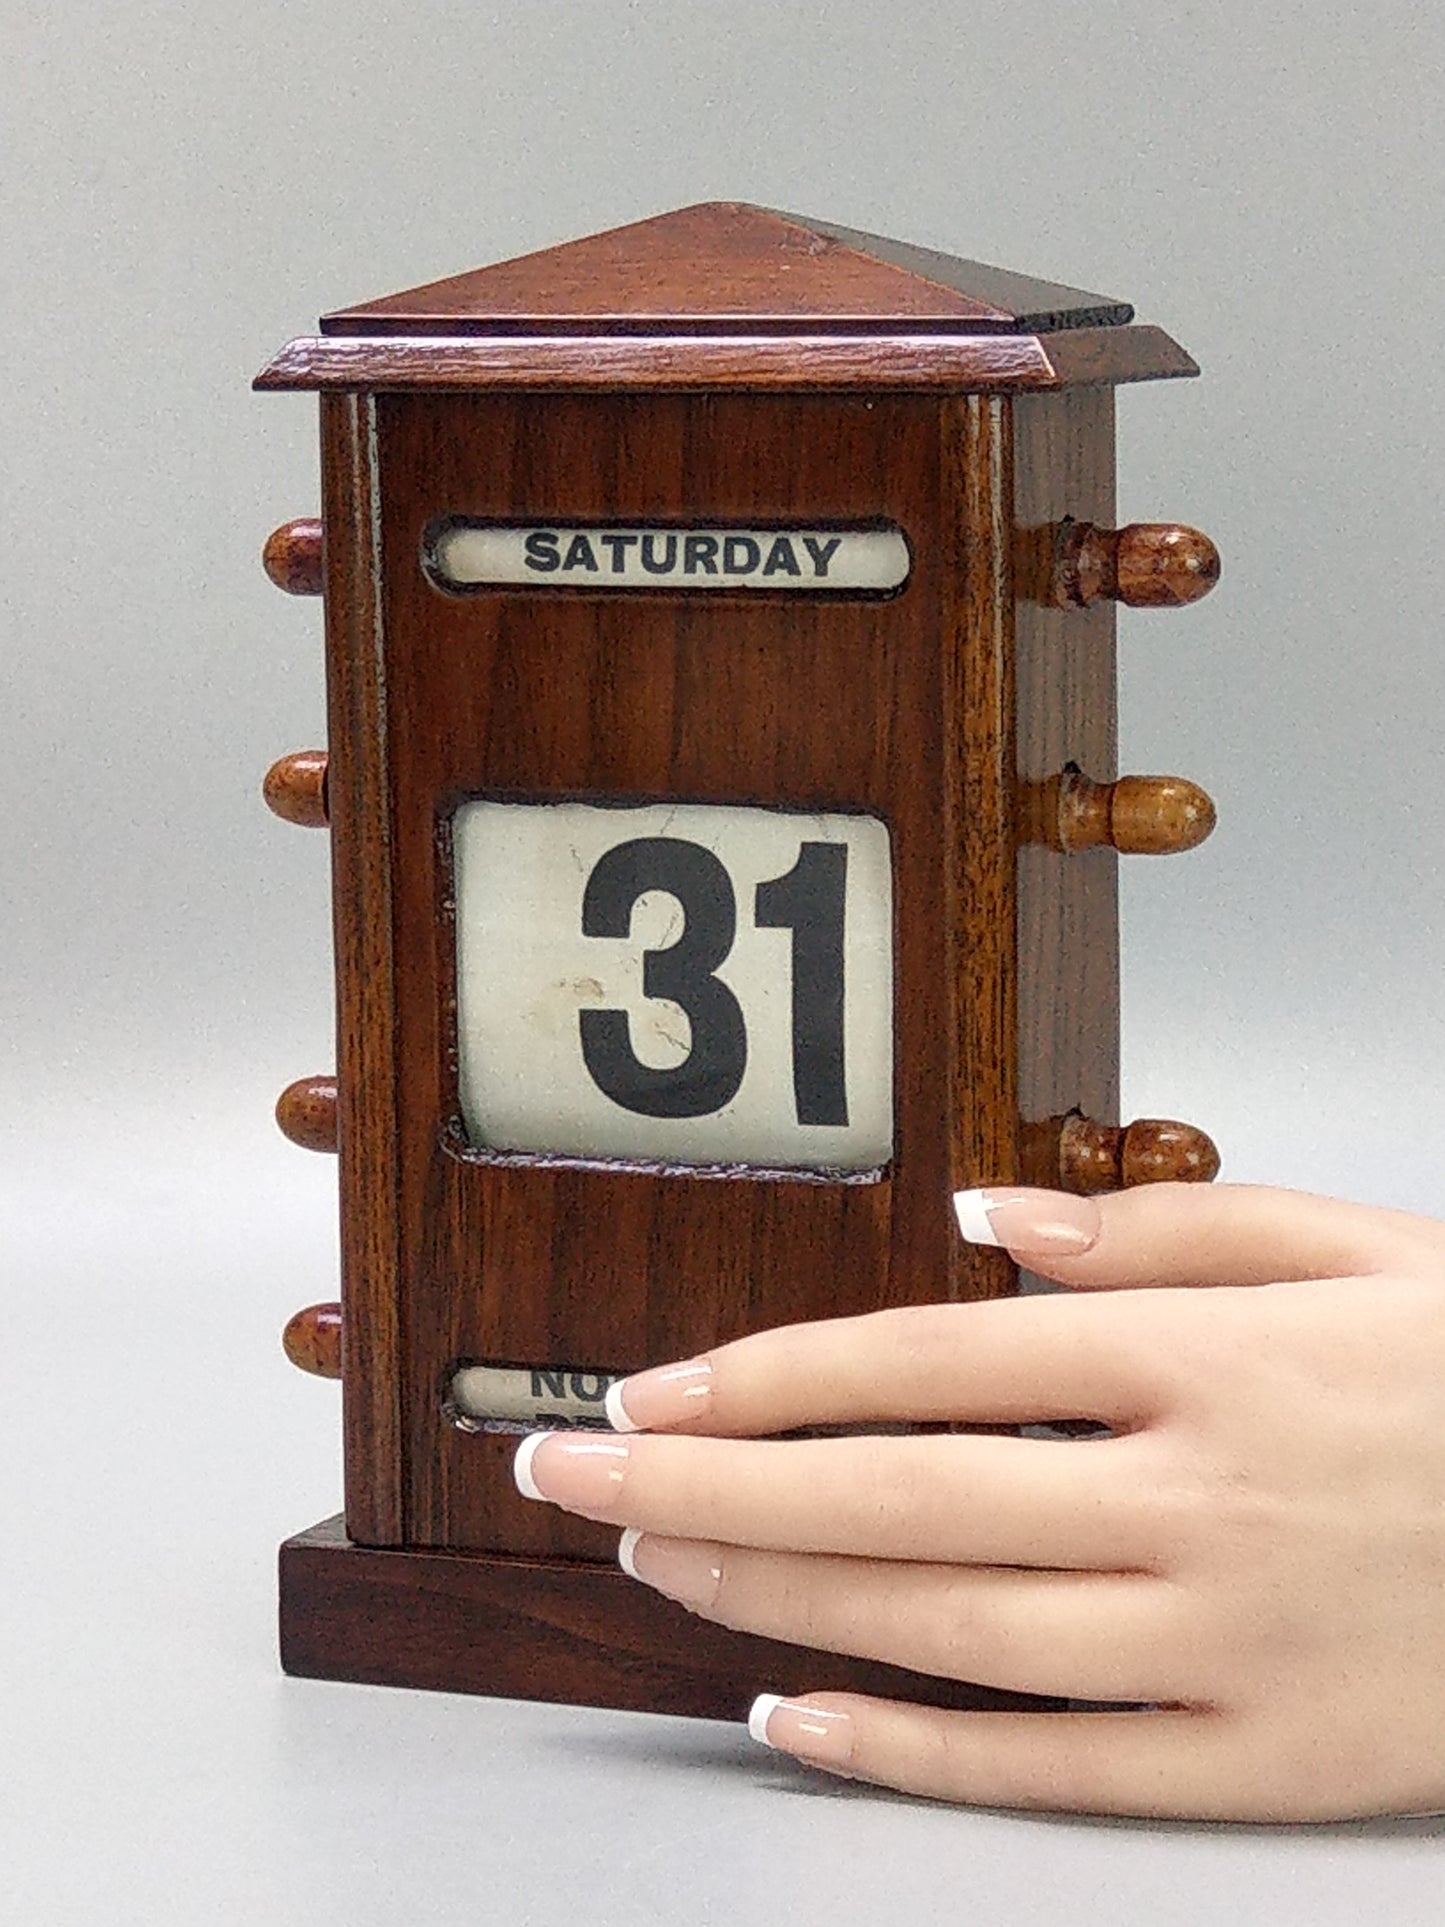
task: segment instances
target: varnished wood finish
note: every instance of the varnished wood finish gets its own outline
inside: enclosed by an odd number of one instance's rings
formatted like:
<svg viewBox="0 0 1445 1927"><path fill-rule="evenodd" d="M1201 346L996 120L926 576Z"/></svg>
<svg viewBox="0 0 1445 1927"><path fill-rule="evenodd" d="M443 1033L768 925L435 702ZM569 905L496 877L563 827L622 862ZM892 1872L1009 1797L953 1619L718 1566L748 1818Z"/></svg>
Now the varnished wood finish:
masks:
<svg viewBox="0 0 1445 1927"><path fill-rule="evenodd" d="M1197 847L1212 833L1216 819L1213 802L1199 786L1182 778L1162 776L1128 776L1102 784L1072 768L1044 783L1025 786L1020 799L1025 838L1068 853L1103 847L1125 854L1178 854Z"/></svg>
<svg viewBox="0 0 1445 1927"><path fill-rule="evenodd" d="M735 333L936 327L973 332L1082 328L1128 323L1134 311L1126 303L795 214L733 201L693 205L330 314L321 325L326 334L672 333L682 329Z"/></svg>
<svg viewBox="0 0 1445 1927"><path fill-rule="evenodd" d="M1122 854L1178 854L1192 849L1204 842L1215 828L1216 814L1212 799L1198 785L1177 776L1128 776L1101 786L1086 777L1075 778L1064 787L1065 846L1071 850L1090 847L1095 842L1106 843Z"/></svg>
<svg viewBox="0 0 1445 1927"><path fill-rule="evenodd" d="M1008 735L1010 598L1008 424L994 402L893 397L886 412L858 399L584 397L378 399L388 750L369 807L387 806L397 946L391 1068L351 1078L342 1064L343 1221L358 1216L346 1158L401 1156L397 1274L386 1301L405 1308L400 1334L407 1542L585 1556L609 1550L601 1528L522 1502L510 1481L510 1441L458 1431L443 1416L438 1384L454 1359L563 1360L585 1369L627 1371L794 1318L1006 1289L1007 1260L958 1241L947 1208L951 1189L1007 1176L1014 1130ZM869 809L892 827L897 912L897 1151L882 1182L830 1184L484 1160L437 1126L457 1111L450 991L455 961L443 825L459 796L560 794ZM528 515L558 502L573 516L874 519L886 509L906 529L944 533L918 543L908 592L892 600L825 605L722 595L647 602L510 593L440 599L415 562L428 521L459 504L478 516ZM352 887L351 919L383 920Z"/></svg>
<svg viewBox="0 0 1445 1927"><path fill-rule="evenodd" d="M1217 1176L1220 1166L1219 1152L1209 1137L1196 1127L1170 1120L1140 1119L1123 1128L1078 1115L1063 1119L1059 1135L1059 1185L1064 1189L1089 1195L1154 1182L1210 1182Z"/></svg>
<svg viewBox="0 0 1445 1927"><path fill-rule="evenodd" d="M319 518L300 518L281 525L270 534L263 548L263 565L270 580L285 592L296 595L321 595L323 587L322 523Z"/></svg>
<svg viewBox="0 0 1445 1927"><path fill-rule="evenodd" d="M262 788L264 800L270 809L285 821L301 827L326 828L329 821L328 752L324 750L305 750L284 755L267 771Z"/></svg>
<svg viewBox="0 0 1445 1927"><path fill-rule="evenodd" d="M256 386L321 389L336 972L343 1321L302 1313L294 1344L314 1357L344 1329L346 1534L333 1522L282 1549L285 1664L295 1672L740 1717L755 1691L836 1685L973 1706L1012 1700L755 1640L691 1618L615 1569L616 1531L520 1499L510 1474L516 1436L461 1430L445 1405L453 1368L464 1360L624 1373L782 1322L1014 1289L1008 1254L957 1239L951 1190L1020 1179L1090 1188L1208 1171L1213 1146L1183 1126L1117 1123L1118 991L1115 849L1063 847L1102 807L1031 841L1037 792L1072 770L1115 785L1114 596L1175 568L1081 545L1061 596L1060 529L1113 527L1113 383L1198 372L1177 344L1118 305L811 222L705 210L719 234L710 253L687 220L613 236L345 312L276 358ZM458 1112L451 811L474 795L504 800L699 801L875 813L890 826L895 910L895 1142L886 1170L847 1181L493 1154L466 1143ZM487 590L443 596L419 566L424 530L448 513L513 522L899 523L913 547L908 586L892 599Z"/></svg>
<svg viewBox="0 0 1445 1927"><path fill-rule="evenodd" d="M959 1043L953 1065L950 1191L976 1186L987 1171L1003 1182L1017 1174L1018 1066L1013 1050L999 1050L999 1040L1016 1038L1018 1025L1017 925L1015 915L1015 591L1013 575L1014 456L1011 412L1006 401L973 395L947 405L942 415L944 503L957 491L957 508L945 513L942 579L949 650L945 664L943 836L951 857L945 876L944 929L991 933L977 952L965 946L956 983ZM1004 1263L986 1280L989 1296L1015 1289L1015 1269Z"/></svg>
<svg viewBox="0 0 1445 1927"><path fill-rule="evenodd" d="M282 1344L287 1358L299 1369L309 1374L330 1379L339 1379L342 1375L342 1311L339 1303L321 1303L304 1308L291 1318L283 1331Z"/></svg>
<svg viewBox="0 0 1445 1927"><path fill-rule="evenodd" d="M992 310L1000 325L1027 334L1125 325L1134 318L1134 306L1113 297L1092 293L901 241L795 213L770 210L778 218L806 231L804 237L812 252L820 241L831 242L839 252L824 256L831 261L860 255L873 265L885 263L906 273L913 282L960 293L976 304ZM982 318L967 322L946 317L943 324L982 328Z"/></svg>
<svg viewBox="0 0 1445 1927"><path fill-rule="evenodd" d="M1084 849L1066 849L1060 823L1061 777L1081 769L1112 799L1116 765L1115 604L1105 597L1084 606L1062 605L1057 595L1056 553L1059 528L1077 520L1108 529L1114 518L1114 398L1108 390L1081 388L1056 397L1019 397L1010 404L1014 423L1015 466L1019 820L1018 887L1019 1023L1019 1176L1030 1185L1096 1191L1149 1181L1210 1179L1218 1171L1219 1155L1206 1134L1186 1125L1144 1119L1122 1131L1117 1123L1119 1034L1117 852L1107 839ZM1142 834L1136 813L1127 834Z"/></svg>
<svg viewBox="0 0 1445 1927"><path fill-rule="evenodd" d="M1056 527L1069 515L1107 525L1114 513L1114 398L1108 389L1078 389L1056 396L1015 399L1010 405L1014 426L1017 710L1016 763L1022 796L1034 796L1071 763L1109 781L1116 771L1115 608L1107 600L1087 609L1061 609L1053 601L1053 544ZM1067 854L1042 837L1022 842L1017 859L1020 1175L1037 1184L1057 1184L1059 1121L1074 1109L1104 1121L1118 1118L1119 1009L1116 854L1103 848Z"/></svg>
<svg viewBox="0 0 1445 1927"><path fill-rule="evenodd" d="M329 1076L313 1076L296 1080L281 1093L275 1108L276 1122L283 1133L292 1143L312 1151L334 1153L338 1148L338 1095L336 1078Z"/></svg>
<svg viewBox="0 0 1445 1927"><path fill-rule="evenodd" d="M686 389L856 389L869 386L911 387L940 392L973 386L1044 387L1055 385L1051 366L1040 339L1010 335L962 336L921 334L878 336L671 336L303 337L288 343L255 380L257 389L488 390Z"/></svg>
<svg viewBox="0 0 1445 1927"><path fill-rule="evenodd" d="M1058 1711L1068 1702L1003 1692L740 1634L693 1615L621 1573L613 1559L594 1565L443 1551L380 1551L348 1544L336 1519L287 1541L280 1553L280 1626L282 1663L289 1674L414 1688L483 1693L742 1721L758 1691L854 1690L889 1698L967 1709Z"/></svg>
<svg viewBox="0 0 1445 1927"><path fill-rule="evenodd" d="M337 1015L339 1174L341 1194L341 1296L349 1349L343 1392L347 1528L354 1539L372 1544L399 1544L403 1537L403 1443L399 1288L402 1221L398 1190L399 1136L389 693L382 667L383 627L378 578L374 402L368 397L336 396L321 402L323 515L328 530L326 612L330 808Z"/></svg>
<svg viewBox="0 0 1445 1927"><path fill-rule="evenodd" d="M1201 600L1219 581L1222 563L1215 544L1200 531L1179 524L1132 524L1122 529L1101 528L1085 521L1060 525L1054 591L1059 602L1085 607L1105 597L1134 608L1183 606Z"/></svg>
<svg viewBox="0 0 1445 1927"><path fill-rule="evenodd" d="M302 337L289 343L252 384L259 390L633 390L857 391L874 387L945 394L961 391L1026 391L1193 376L1198 366L1158 328L1135 326L1045 336L1013 335L562 337Z"/></svg>
<svg viewBox="0 0 1445 1927"><path fill-rule="evenodd" d="M1103 1124L1076 1114L1026 1121L1021 1125L1019 1166L1023 1183L1092 1195L1150 1182L1210 1182L1219 1174L1219 1153L1207 1135L1193 1126L1165 1120L1139 1120L1127 1127Z"/></svg>

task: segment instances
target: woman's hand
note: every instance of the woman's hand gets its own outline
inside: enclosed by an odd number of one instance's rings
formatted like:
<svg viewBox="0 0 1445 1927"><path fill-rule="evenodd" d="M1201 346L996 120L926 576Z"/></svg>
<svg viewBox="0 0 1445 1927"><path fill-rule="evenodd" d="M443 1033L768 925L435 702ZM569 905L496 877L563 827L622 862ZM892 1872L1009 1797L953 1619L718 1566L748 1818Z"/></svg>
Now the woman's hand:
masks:
<svg viewBox="0 0 1445 1927"><path fill-rule="evenodd" d="M522 1490L627 1530L620 1553L629 1572L701 1615L737 1629L995 1687L1078 1699L1144 1704L1144 1710L1089 1713L947 1712L835 1692L756 1705L755 1735L833 1772L948 1800L1136 1815L1299 1821L1445 1810L1445 1223L1266 1187L1154 1185L1093 1200L1019 1189L966 1194L959 1219L1071 1292L912 1308L770 1330L622 1382L609 1406L621 1435L533 1434L517 1457ZM947 1434L782 1440L758 1437L799 1427L907 1420L1019 1424L1071 1418L1101 1420L1114 1435L1071 1440Z"/></svg>

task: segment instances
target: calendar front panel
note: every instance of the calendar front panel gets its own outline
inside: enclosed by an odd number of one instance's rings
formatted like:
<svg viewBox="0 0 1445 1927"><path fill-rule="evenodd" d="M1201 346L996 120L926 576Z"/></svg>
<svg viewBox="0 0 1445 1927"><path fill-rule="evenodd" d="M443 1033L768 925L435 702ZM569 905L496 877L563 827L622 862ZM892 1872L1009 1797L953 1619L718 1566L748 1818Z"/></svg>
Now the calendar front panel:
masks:
<svg viewBox="0 0 1445 1927"><path fill-rule="evenodd" d="M376 1155L395 1154L400 1433L407 1543L611 1559L615 1535L516 1495L496 1386L598 1383L763 1327L991 1289L988 1259L958 1241L949 1194L1010 1107L1006 924L993 914L999 823L966 794L968 701L994 705L976 733L1000 767L979 768L977 798L1003 793L994 689L973 697L964 646L990 582L970 586L966 464L933 399L867 396L379 395L371 456L381 504L376 636L384 695L385 818L369 828L389 868L396 1011L391 1076L375 1085ZM482 583L459 595L435 580L434 531L445 517L516 528L900 530L911 560L904 585L829 596L748 588L600 590ZM475 1411L452 1393L484 1387Z"/></svg>

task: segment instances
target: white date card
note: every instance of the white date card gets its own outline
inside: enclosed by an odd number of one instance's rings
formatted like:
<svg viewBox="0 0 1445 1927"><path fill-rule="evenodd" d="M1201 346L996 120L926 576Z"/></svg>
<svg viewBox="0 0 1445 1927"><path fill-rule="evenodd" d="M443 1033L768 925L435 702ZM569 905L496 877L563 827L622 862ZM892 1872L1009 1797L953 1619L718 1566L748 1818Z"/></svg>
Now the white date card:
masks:
<svg viewBox="0 0 1445 1927"><path fill-rule="evenodd" d="M889 831L875 817L700 803L610 807L570 802L527 804L479 800L461 805L453 821L457 923L458 1042L462 1115L472 1143L485 1149L669 1162L856 1172L882 1167L892 1155L893 1093L892 893Z"/></svg>

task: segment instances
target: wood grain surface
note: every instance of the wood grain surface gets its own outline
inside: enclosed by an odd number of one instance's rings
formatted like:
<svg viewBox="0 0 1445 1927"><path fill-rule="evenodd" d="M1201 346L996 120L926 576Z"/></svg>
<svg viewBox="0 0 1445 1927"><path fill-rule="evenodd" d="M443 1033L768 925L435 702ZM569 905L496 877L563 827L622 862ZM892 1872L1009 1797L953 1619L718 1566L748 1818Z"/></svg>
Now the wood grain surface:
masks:
<svg viewBox="0 0 1445 1927"><path fill-rule="evenodd" d="M1129 775L1101 785L1081 773L1066 780L1062 787L1061 834L1064 849L1076 851L1103 844L1127 855L1179 855L1197 847L1211 835L1217 819L1212 800L1202 788L1187 779L1168 776Z"/></svg>
<svg viewBox="0 0 1445 1927"><path fill-rule="evenodd" d="M1063 531L1058 550L1057 594L1059 600L1085 607L1101 597L1109 597L1131 608L1175 608L1199 601L1218 584L1222 562L1215 544L1200 531L1178 524L1132 524L1120 530L1097 528L1085 522L1073 522Z"/></svg>
<svg viewBox="0 0 1445 1927"><path fill-rule="evenodd" d="M1081 388L1057 395L1013 400L1017 606L1017 774L1021 786L1043 786L1073 763L1101 782L1117 773L1115 610L1107 599L1087 608L1060 608L1054 601L1054 556L1059 531L1069 517L1111 527L1114 517L1114 395L1108 388ZM1063 1118L1075 1109L1105 1124L1118 1120L1119 1006L1117 855L1106 847L1068 853L1034 841L1019 848L1017 875L1019 983L1018 1077L1021 1171L1032 1184L1060 1183L1059 1144Z"/></svg>
<svg viewBox="0 0 1445 1927"><path fill-rule="evenodd" d="M752 204L716 201L685 207L333 313L322 324L324 334L561 332L802 331L937 326L957 330L1035 332L1048 328L1112 325L1132 318L1128 304L891 239Z"/></svg>
<svg viewBox="0 0 1445 1927"><path fill-rule="evenodd" d="M327 782L332 859L333 941L336 980L341 1296L351 1362L342 1384L347 1529L360 1541L394 1545L403 1539L404 1442L401 1405L400 1214L398 1186L397 1022L389 749L389 709L378 576L374 400L351 395L321 399L323 517L327 528L325 597L329 751Z"/></svg>
<svg viewBox="0 0 1445 1927"><path fill-rule="evenodd" d="M275 1113L278 1126L288 1139L303 1149L334 1154L338 1149L338 1092L335 1076L314 1075L295 1080L283 1090L276 1103Z"/></svg>
<svg viewBox="0 0 1445 1927"><path fill-rule="evenodd" d="M857 390L879 388L949 394L965 390L1019 391L1193 376L1198 366L1161 329L1139 325L1087 329L1052 335L989 334L629 336L464 336L300 337L283 348L254 380L257 390L617 390Z"/></svg>
<svg viewBox="0 0 1445 1927"><path fill-rule="evenodd" d="M1137 1119L1125 1126L1116 1126L1076 1114L1065 1119L1058 1138L1061 1187L1082 1194L1102 1193L1155 1182L1212 1182L1221 1165L1218 1150L1208 1135L1197 1127L1174 1120Z"/></svg>
<svg viewBox="0 0 1445 1927"><path fill-rule="evenodd" d="M263 779L262 792L266 804L276 815L298 827L325 828L328 821L328 756L325 750L304 750L289 753L272 764Z"/></svg>
<svg viewBox="0 0 1445 1927"><path fill-rule="evenodd" d="M726 398L379 398L386 754L378 783L355 801L372 812L366 847L389 853L394 987L390 1071L341 1080L343 1219L377 1214L366 1248L382 1250L395 1154L398 1338L406 1543L611 1557L615 1533L522 1502L509 1477L514 1439L459 1431L444 1415L440 1390L459 1358L621 1371L684 1355L765 1324L1008 1288L1007 1259L959 1243L948 1206L953 1187L1001 1175L1013 1134L1007 683L1012 602L1008 581L1006 425L992 403ZM870 811L893 832L897 929L897 1157L881 1182L722 1178L483 1154L465 1147L457 1115L447 817L463 796L545 797L675 799ZM884 509L918 540L912 579L902 596L813 606L778 596L441 595L418 565L424 530L436 515L870 520ZM343 889L337 913L369 928L384 908ZM370 1203L353 1188L364 1145L370 1149ZM374 1329L366 1344L367 1375L385 1373Z"/></svg>
<svg viewBox="0 0 1445 1927"><path fill-rule="evenodd" d="M1212 800L1200 786L1180 777L1131 775L1102 784L1071 765L1059 774L1020 788L1020 822L1024 840L1071 853L1104 846L1129 855L1170 855L1184 853L1206 840L1215 826L1216 814Z"/></svg>
<svg viewBox="0 0 1445 1927"><path fill-rule="evenodd" d="M340 1303L326 1302L306 1307L292 1316L283 1330L282 1345L289 1362L310 1375L337 1380L342 1376L342 1315Z"/></svg>
<svg viewBox="0 0 1445 1927"><path fill-rule="evenodd" d="M956 1682L730 1631L688 1612L609 1566L433 1551L398 1552L351 1546L334 1518L286 1542L280 1552L280 1629L283 1666L291 1674L374 1684L490 1694L741 1721L761 1691L851 1690L960 1709L1054 1711L1068 1702Z"/></svg>
<svg viewBox="0 0 1445 1927"><path fill-rule="evenodd" d="M1114 383L1197 373L1182 348L1119 303L798 217L726 204L691 210L335 314L264 369L256 387L320 389L330 760L274 787L286 806L331 822L338 1024L335 1124L343 1224L341 1303L297 1314L287 1348L312 1371L343 1363L346 1514L282 1548L282 1649L294 1672L741 1717L756 1690L837 1684L967 1706L1017 1700L756 1641L686 1616L615 1569L616 1531L520 1499L510 1473L518 1431L465 1429L447 1403L454 1368L472 1362L614 1374L689 1355L766 1325L1016 1289L1008 1255L958 1239L949 1193L988 1183L1135 1181L1209 1163L1202 1134L1155 1121L1119 1128L1116 851L1093 843L1152 837L1159 796L1132 789L1116 809L1114 604L1190 600L1218 561L1191 530L1113 530ZM895 1081L893 1155L882 1171L847 1175L682 1169L470 1144L459 1111L452 813L478 796L504 802L703 803L868 813L887 822L893 848ZM809 600L772 592L443 590L423 566L427 531L444 516L527 524L900 525L913 567L900 593ZM286 588L315 588L316 526L298 522L272 538L267 565ZM283 1107L304 1142L321 1132L306 1092ZM1067 822L1062 790L1076 775L1089 791Z"/></svg>
<svg viewBox="0 0 1445 1927"><path fill-rule="evenodd" d="M1058 1183L1063 1119L1117 1120L1117 941L1113 851L1018 848L1017 788L1074 759L1108 771L1114 763L1113 608L1058 608L1049 571L1059 523L1070 514L1103 522L1112 511L1112 396L1094 389L1030 401L731 397L381 397L375 463L361 453L367 404L336 402L329 486L358 531L351 596L365 618L334 625L333 704L371 704L352 740L344 830L332 775L343 1054L340 1133L348 1331L363 1330L348 1378L348 1489L355 1540L610 1558L614 1534L520 1501L510 1480L512 1437L461 1431L446 1416L443 1388L458 1359L624 1372L791 1319L1012 1288L1006 1260L958 1244L945 1207L952 1188L1025 1176ZM457 1115L448 813L463 796L799 803L882 814L896 840L898 1157L878 1184L722 1178L483 1153L466 1146ZM819 607L754 596L441 595L419 567L423 532L435 515L865 520L886 513L915 534L915 573L901 597ZM379 485L383 598L368 602L372 488Z"/></svg>
<svg viewBox="0 0 1445 1927"><path fill-rule="evenodd" d="M297 595L321 595L324 584L323 543L323 523L315 517L295 519L274 529L264 544L262 555L263 566L270 580L285 592Z"/></svg>

